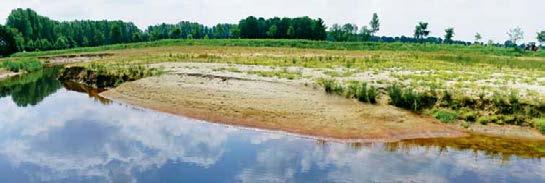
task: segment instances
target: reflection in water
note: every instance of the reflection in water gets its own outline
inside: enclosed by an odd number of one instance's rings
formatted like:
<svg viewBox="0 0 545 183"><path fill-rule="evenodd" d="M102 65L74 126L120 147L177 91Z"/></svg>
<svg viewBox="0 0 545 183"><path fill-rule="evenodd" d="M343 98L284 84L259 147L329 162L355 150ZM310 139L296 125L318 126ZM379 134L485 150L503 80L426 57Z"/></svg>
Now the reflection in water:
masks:
<svg viewBox="0 0 545 183"><path fill-rule="evenodd" d="M61 85L57 78L60 68L54 67L31 73L27 74L23 76L18 76L1 81L0 82L0 98L10 96L13 100L18 106L25 107L29 105L36 105L46 97L61 88Z"/></svg>
<svg viewBox="0 0 545 183"><path fill-rule="evenodd" d="M378 143L350 144L307 139L275 133L248 130L203 122L99 100L89 88L64 84L69 90L62 87L52 94L33 107L26 107L6 98L0 98L0 182L374 182L408 182L474 182L478 181L493 182L545 182L545 164L536 156L524 156L515 152L510 154L509 162L500 157L487 155L491 150L478 150L470 145L442 142L436 145L431 142L411 141L389 144ZM89 95L73 91L91 91Z"/></svg>

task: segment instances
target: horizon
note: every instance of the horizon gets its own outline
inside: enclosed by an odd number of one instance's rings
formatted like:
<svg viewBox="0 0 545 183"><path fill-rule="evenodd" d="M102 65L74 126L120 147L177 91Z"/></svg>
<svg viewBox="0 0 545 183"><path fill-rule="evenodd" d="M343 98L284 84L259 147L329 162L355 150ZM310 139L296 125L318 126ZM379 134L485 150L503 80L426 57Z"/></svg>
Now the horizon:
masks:
<svg viewBox="0 0 545 183"><path fill-rule="evenodd" d="M164 23L177 23L181 21L197 22L208 26L212 26L219 23L235 23L248 16L252 16L268 18L277 17L295 17L308 16L312 18L323 18L327 27L336 24L354 23L360 28L368 24L374 12L378 13L381 24L381 29L376 36L402 37L400 36L412 37L415 25L420 21L429 22L432 37L444 37L444 29L454 26L455 32L454 39L473 42L475 33L479 32L483 37L482 42L486 42L490 39L497 43L503 43L507 38L506 32L512 28L519 27L525 32L523 42L536 42L536 32L545 30L545 25L539 25L539 17L545 16L545 12L539 10L545 3L534 0L515 1L511 0L485 0L477 2L472 2L468 0L458 0L454 2L439 0L428 2L421 0L406 2L399 0L380 1L374 0L363 1L347 0L340 2L325 0L319 0L310 7L306 6L305 2L290 2L286 0L262 0L258 2L243 0L238 0L228 3L216 0L198 1L191 0L183 1L167 0L159 3L144 0L132 1L123 0L117 1L96 1L90 2L79 0L67 2L63 1L37 0L30 1L10 0L5 5L0 7L0 23L5 24L7 17L12 10L18 8L31 8L41 15L60 21L87 20L120 20L128 22L132 22L142 30L146 30L148 26ZM494 8L486 8L490 3L494 3ZM466 12L460 13L456 10L465 8ZM506 14L507 10L513 13ZM224 11L233 9L237 11Z"/></svg>

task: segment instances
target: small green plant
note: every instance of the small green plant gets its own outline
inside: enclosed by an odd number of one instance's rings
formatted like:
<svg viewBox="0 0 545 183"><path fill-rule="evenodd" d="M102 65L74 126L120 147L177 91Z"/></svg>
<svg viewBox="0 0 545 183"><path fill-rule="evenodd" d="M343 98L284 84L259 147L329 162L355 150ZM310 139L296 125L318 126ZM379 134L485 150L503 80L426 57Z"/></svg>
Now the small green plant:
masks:
<svg viewBox="0 0 545 183"><path fill-rule="evenodd" d="M541 118L537 119L534 119L534 126L543 134L545 134L545 118Z"/></svg>
<svg viewBox="0 0 545 183"><path fill-rule="evenodd" d="M343 88L336 80L330 79L323 79L319 82L324 86L324 90L328 93L342 94L343 92Z"/></svg>
<svg viewBox="0 0 545 183"><path fill-rule="evenodd" d="M433 117L434 117L444 123L450 123L452 122L458 118L458 114L456 112L445 110L435 110L433 113Z"/></svg>

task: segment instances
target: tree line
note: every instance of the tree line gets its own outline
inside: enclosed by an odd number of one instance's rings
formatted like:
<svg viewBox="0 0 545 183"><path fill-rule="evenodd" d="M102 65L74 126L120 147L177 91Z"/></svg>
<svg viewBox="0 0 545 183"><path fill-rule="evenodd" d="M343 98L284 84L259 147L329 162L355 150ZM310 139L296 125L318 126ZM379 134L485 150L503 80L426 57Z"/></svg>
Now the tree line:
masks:
<svg viewBox="0 0 545 183"><path fill-rule="evenodd" d="M355 24L348 23L343 25L335 24L328 28L321 18L314 19L309 17L285 18L276 17L267 19L259 17L250 16L241 20L236 24L221 23L214 26L206 26L198 23L183 21L176 24L168 24L164 23L147 27L145 31L141 30L131 22L115 21L93 21L89 20L75 21L57 21L38 15L33 9L18 9L12 10L8 18L5 26L0 25L0 56L5 56L18 51L28 51L62 49L78 47L97 46L111 44L137 42L152 41L163 39L235 39L239 38L256 39L298 39L323 40L341 42L373 41L380 42L429 43L462 44L481 44L482 36L477 32L474 42L469 42L454 40L455 30L452 26L446 29L443 37L430 37L429 24L425 22L418 22L414 30L414 35L410 37L403 36L399 37L375 36L380 30L380 19L375 12L368 24L360 28ZM502 46L517 46L517 42L523 38L523 33L519 28L508 31L509 39ZM537 37L541 43L545 45L545 31L540 31ZM494 44L490 40L488 44Z"/></svg>

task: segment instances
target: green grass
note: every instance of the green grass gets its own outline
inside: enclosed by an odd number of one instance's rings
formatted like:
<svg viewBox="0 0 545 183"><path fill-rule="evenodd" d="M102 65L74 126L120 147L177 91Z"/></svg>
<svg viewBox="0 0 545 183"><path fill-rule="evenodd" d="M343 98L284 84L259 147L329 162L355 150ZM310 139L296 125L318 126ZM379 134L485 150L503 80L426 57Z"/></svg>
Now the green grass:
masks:
<svg viewBox="0 0 545 183"><path fill-rule="evenodd" d="M545 134L545 118L538 118L540 119L535 119L534 122L535 125L539 131L543 134Z"/></svg>
<svg viewBox="0 0 545 183"><path fill-rule="evenodd" d="M40 70L43 68L43 64L36 58L31 57L29 58L28 58L9 59L1 62L0 67L0 68L4 68L10 71L15 72L25 71L26 72L32 72Z"/></svg>
<svg viewBox="0 0 545 183"><path fill-rule="evenodd" d="M323 49L332 50L367 50L410 51L433 52L450 52L454 51L466 53L477 53L493 55L508 56L545 56L545 52L525 52L523 53L517 52L510 48L482 46L478 45L469 46L452 44L432 44L402 43L356 42L338 42L316 41L305 40L265 39L205 39L201 40L185 39L177 39L175 40L164 40L149 42L110 45L97 47L88 47L60 50L37 52L33 52L15 53L15 57L41 56L67 54L71 54L85 52L96 52L114 50L154 47L188 45L211 46L229 46L252 47L278 47L301 48ZM456 61L465 57L458 55L454 57L443 57L445 58L451 58ZM471 58L470 55L464 58Z"/></svg>
<svg viewBox="0 0 545 183"><path fill-rule="evenodd" d="M445 110L435 110L432 112L432 116L444 123L450 123L454 121L458 118L458 113L454 112L455 111Z"/></svg>
<svg viewBox="0 0 545 183"><path fill-rule="evenodd" d="M388 88L388 94L390 98L390 103L398 107L414 111L419 112L423 109L431 107L438 101L438 97L434 95L427 92L418 92L411 88L403 88L398 85L393 85Z"/></svg>

